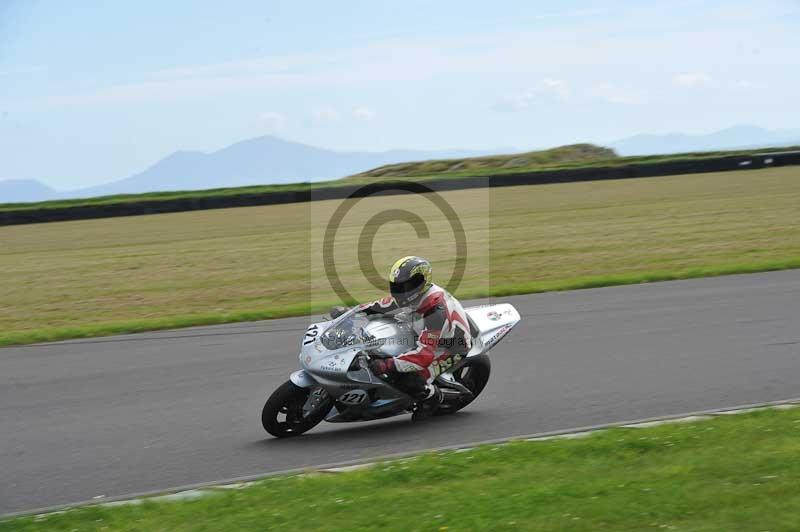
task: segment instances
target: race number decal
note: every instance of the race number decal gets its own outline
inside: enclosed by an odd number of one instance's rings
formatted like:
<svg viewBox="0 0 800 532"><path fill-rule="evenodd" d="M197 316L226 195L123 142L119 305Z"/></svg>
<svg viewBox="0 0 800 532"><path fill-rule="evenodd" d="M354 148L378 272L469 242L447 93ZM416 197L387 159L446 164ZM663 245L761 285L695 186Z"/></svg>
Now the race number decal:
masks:
<svg viewBox="0 0 800 532"><path fill-rule="evenodd" d="M303 345L307 345L314 342L318 334L318 325L312 325L306 332L304 336Z"/></svg>
<svg viewBox="0 0 800 532"><path fill-rule="evenodd" d="M361 389L357 389L348 392L340 396L338 399L339 402L346 405L355 405L362 404L368 397L367 392Z"/></svg>

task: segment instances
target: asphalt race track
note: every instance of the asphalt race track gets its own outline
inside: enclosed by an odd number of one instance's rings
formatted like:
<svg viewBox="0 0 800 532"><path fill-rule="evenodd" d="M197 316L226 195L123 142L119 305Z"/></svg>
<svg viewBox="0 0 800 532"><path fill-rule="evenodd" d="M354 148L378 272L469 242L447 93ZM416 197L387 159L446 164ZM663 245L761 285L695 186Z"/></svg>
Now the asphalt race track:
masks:
<svg viewBox="0 0 800 532"><path fill-rule="evenodd" d="M203 482L459 443L800 396L800 270L503 298L517 306L524 320L493 352L493 376L481 398L460 414L420 425L411 423L409 416L364 424L323 424L300 438L278 441L265 435L259 421L264 399L297 368L296 349L309 318L199 328L14 348L0 349L0 513Z"/></svg>

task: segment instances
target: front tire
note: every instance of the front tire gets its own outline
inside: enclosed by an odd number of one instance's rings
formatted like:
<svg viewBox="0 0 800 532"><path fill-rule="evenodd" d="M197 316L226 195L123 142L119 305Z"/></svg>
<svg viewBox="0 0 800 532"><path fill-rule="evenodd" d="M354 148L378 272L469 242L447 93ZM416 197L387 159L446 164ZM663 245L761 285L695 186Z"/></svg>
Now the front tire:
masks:
<svg viewBox="0 0 800 532"><path fill-rule="evenodd" d="M297 436L311 429L323 420L332 407L332 403L328 400L306 416L303 415L303 407L308 399L311 389L302 388L289 381L287 381L274 391L267 401L262 411L262 425L267 432L273 436L280 438Z"/></svg>

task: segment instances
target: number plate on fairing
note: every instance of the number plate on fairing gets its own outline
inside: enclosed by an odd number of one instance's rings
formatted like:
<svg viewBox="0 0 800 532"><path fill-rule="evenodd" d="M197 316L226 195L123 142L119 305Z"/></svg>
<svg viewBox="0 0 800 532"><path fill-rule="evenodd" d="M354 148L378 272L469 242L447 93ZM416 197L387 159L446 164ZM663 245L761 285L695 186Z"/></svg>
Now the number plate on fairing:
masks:
<svg viewBox="0 0 800 532"><path fill-rule="evenodd" d="M338 402L347 405L358 405L364 403L368 399L368 395L366 391L361 389L355 389L357 390L352 390L345 393L338 398Z"/></svg>

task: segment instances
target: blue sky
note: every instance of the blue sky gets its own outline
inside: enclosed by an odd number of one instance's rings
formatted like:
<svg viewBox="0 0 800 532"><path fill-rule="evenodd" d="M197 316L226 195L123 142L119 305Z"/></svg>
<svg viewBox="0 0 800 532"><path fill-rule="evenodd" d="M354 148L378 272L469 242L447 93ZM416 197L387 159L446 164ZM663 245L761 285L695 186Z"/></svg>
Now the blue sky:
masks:
<svg viewBox="0 0 800 532"><path fill-rule="evenodd" d="M124 178L178 149L212 151L242 139L269 134L333 149L381 150L395 148L536 148L581 141L606 142L633 134L670 132L703 133L745 122L775 129L799 127L800 57L800 4L797 0L632 2L440 1L382 1L78 2L7 0L0 2L0 179L34 178L64 190Z"/></svg>

